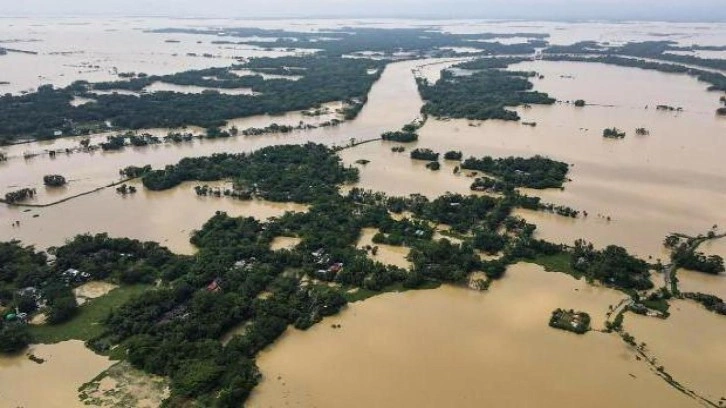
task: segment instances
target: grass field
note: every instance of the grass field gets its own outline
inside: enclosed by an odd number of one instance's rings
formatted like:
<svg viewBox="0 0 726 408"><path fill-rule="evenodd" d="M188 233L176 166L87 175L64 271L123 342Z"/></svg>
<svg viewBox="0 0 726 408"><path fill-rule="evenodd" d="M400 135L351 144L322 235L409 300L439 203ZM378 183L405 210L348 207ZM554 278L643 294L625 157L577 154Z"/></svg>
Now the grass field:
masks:
<svg viewBox="0 0 726 408"><path fill-rule="evenodd" d="M100 322L115 308L123 304L130 298L151 288L147 285L131 285L118 287L107 294L98 298L89 300L84 305L79 306L77 314L70 320L61 324L49 325L31 326L30 330L34 343L55 343L73 339L85 341L98 335L103 331Z"/></svg>

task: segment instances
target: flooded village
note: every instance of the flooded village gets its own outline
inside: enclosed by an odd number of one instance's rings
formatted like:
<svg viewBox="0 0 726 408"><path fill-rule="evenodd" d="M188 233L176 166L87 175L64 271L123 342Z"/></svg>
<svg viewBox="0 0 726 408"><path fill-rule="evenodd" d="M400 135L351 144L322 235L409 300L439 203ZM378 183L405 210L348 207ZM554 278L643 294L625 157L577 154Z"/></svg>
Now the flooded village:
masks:
<svg viewBox="0 0 726 408"><path fill-rule="evenodd" d="M321 48L335 73L371 84L366 94L287 111L230 117L220 124L126 128L100 122L81 136L64 131L45 140L20 135L0 148L0 260L3 330L17 324L27 328L29 345L0 356L0 406L45 407L187 406L314 407L483 406L616 406L717 407L726 405L725 308L726 178L720 153L726 150L726 117L719 114L726 92L694 74L583 61L548 58L546 48L592 40L612 47L668 40L704 61L725 61L726 25L715 23L583 23L385 20L234 21L137 18L57 19L7 19L0 31L0 49L23 49L0 56L0 105L37 93L45 83L64 89L77 81L143 83L143 77L235 67L190 79L170 78L136 89L117 89L108 102L130 104L154 94L225 98L271 97L313 73L293 65L244 67L252 61L303 63ZM396 28L446 33L441 42L489 32L498 46L525 44L532 46L498 69L532 84L525 92L549 95L551 103L513 103L505 105L519 120L436 114L422 92L493 68L469 69L459 64L514 58L503 51L442 45L425 51L360 49L329 46L342 33ZM538 160L553 168L500 169L503 158ZM567 170L556 186L541 187L526 177L558 178L557 163ZM383 133L408 129L415 141L382 140ZM198 85L250 78L251 87ZM441 154L434 160L413 159L415 148ZM75 96L73 106L99 104L91 97ZM626 131L624 138L602 137L610 127ZM547 325L559 309L555 326L572 325L577 333ZM375 68L341 60L370 59ZM461 160L444 159L445 152L461 152ZM491 163L489 173L470 164ZM726 71L709 67L710 74L726 76Z"/></svg>

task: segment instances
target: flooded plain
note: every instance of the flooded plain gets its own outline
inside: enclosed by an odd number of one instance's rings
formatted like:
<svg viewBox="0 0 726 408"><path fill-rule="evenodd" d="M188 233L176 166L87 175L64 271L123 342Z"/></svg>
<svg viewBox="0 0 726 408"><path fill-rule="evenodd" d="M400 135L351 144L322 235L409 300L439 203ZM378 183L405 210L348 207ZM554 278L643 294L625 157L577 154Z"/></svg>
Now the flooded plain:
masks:
<svg viewBox="0 0 726 408"><path fill-rule="evenodd" d="M659 365L664 366L667 372L687 388L695 390L712 401L718 401L726 396L726 382L724 378L724 367L726 367L726 353L723 342L726 337L726 317L707 311L699 304L686 300L673 300L669 311L672 315L666 320L655 319L629 313L625 319L624 328L635 337L638 343L646 342L648 353L656 357Z"/></svg>
<svg viewBox="0 0 726 408"><path fill-rule="evenodd" d="M105 295L118 287L117 285L108 282L98 281L90 281L92 282L87 282L73 289L73 293L76 298L76 302L81 305L88 301Z"/></svg>
<svg viewBox="0 0 726 408"><path fill-rule="evenodd" d="M712 225L726 222L722 204L726 198L726 180L719 155L712 153L726 148L726 121L713 115L718 103L718 93L706 93L704 84L688 77L587 63L558 63L539 61L511 67L522 70L536 70L546 77L535 81L535 89L547 92L564 101L582 98L594 106L578 108L566 103L517 109L523 120L537 122L537 127L523 126L519 123L498 121L472 122L460 120L442 121L430 120L422 130L418 145L442 152L455 148L464 152L465 157L487 155L500 156L541 154L572 164L570 179L563 190L527 191L549 202L566 205L589 212L589 217L575 220L541 213L520 212L528 219L537 224L540 237L558 242L569 243L578 238L585 238L600 246L617 243L642 256L662 257L661 241L670 232L705 233ZM602 130L614 126L629 132L623 141L602 138ZM655 104L682 105L684 112L665 112L654 109ZM650 130L649 136L637 136L633 131L642 126Z"/></svg>
<svg viewBox="0 0 726 408"><path fill-rule="evenodd" d="M196 251L189 241L190 234L200 227L219 210L234 216L252 216L261 220L282 215L287 211L302 212L307 210L308 206L292 203L278 203L261 200L242 201L226 197L198 197L192 187L201 183L185 183L175 189L159 192L145 190L138 182L132 182L140 191L133 195L121 196L112 187L75 200L49 207L34 209L27 212L18 207L5 207L0 210L4 222L0 227L4 240L17 239L40 248L62 245L66 240L78 234L107 232L114 237L127 237L147 241L155 241L177 253L192 254ZM11 220L20 220L20 227L11 227Z"/></svg>
<svg viewBox="0 0 726 408"><path fill-rule="evenodd" d="M18 156L25 149L57 149L75 142L71 139L59 139L55 141L13 146L5 150L14 158L0 164L0 192L7 192L19 187L34 187L38 189L38 198L30 203L48 203L112 183L119 179L118 170L127 166L150 164L157 168L178 162L183 157L209 155L213 153L250 151L269 145L314 142L342 145L349 143L351 138L359 140L376 137L386 130L395 129L416 118L421 105L411 71L420 62L408 61L389 65L369 96L369 101L356 120L336 127L299 131L284 135L242 136L220 139L203 140L177 145L168 144L134 148L128 147L119 152L106 152L59 154L54 158L44 155L25 160ZM238 215L249 215L263 219L302 207L289 204L275 204L258 201L239 201L210 197L197 197L192 190L194 182L163 192L147 191L136 182L130 182L138 187L139 193L123 197L110 188L49 207L28 209L21 207L0 206L0 240L18 239L42 248L60 244L77 234L88 232L108 232L113 235L155 240L179 253L189 253L193 250L188 242L189 233L200 226L218 210ZM267 126L272 122L284 124L305 118L300 112L279 116L261 116L230 121L239 128ZM63 175L70 180L67 188L47 189L41 185L43 175L51 172ZM21 221L20 227L12 227L12 221ZM166 134L166 129L155 130L160 136Z"/></svg>
<svg viewBox="0 0 726 408"><path fill-rule="evenodd" d="M270 245L270 249L274 251L285 249L289 250L293 248L299 244L302 240L300 238L294 237L279 236L274 238Z"/></svg>
<svg viewBox="0 0 726 408"><path fill-rule="evenodd" d="M589 311L595 328L601 328L609 306L618 303L625 295L520 263L484 293L446 286L435 290L383 295L358 303L305 332L290 330L258 359L265 378L249 402L252 407L304 406L332 407L409 406L646 406L685 407L698 405L654 375L617 336L594 332L579 336L547 327L550 312L558 307ZM536 128L503 121L430 120L420 131L420 141L406 146L406 153L392 153L394 143L377 141L340 152L347 166L366 158L357 186L399 195L421 193L431 197L447 192L469 193L470 178L452 173L456 163L443 161L440 172L432 172L408 156L411 149L425 146L441 153L460 149L467 156L545 155L573 164L565 190L527 191L550 202L588 211L589 217L574 219L527 211L516 213L538 225L537 237L568 244L581 237L601 246L616 243L641 256L666 259L661 242L669 232L704 233L714 224L726 226L726 179L719 153L726 149L726 119L715 117L719 94L705 92L706 85L686 76L595 64L536 61L520 64L511 69L538 71L545 79L535 80L535 89L549 93L562 103L517 109L523 120L537 122ZM1 93L24 91L50 81L60 87L77 79L97 81L114 79L116 70L162 74L228 64L253 56L291 55L297 52L213 44L217 36L150 34L142 31L154 27L254 25L271 28L291 28L291 21L242 22L230 20L185 21L157 19L99 21L78 25L11 19L0 31L0 39L36 39L7 46L40 53L0 56ZM23 160L23 153L78 146L79 137L5 147L11 159L0 164L0 194L23 186L39 189L38 203L48 203L119 180L118 170L131 164L163 167L184 157L255 150L264 146L312 141L339 146L376 137L418 118L421 105L414 74L435 79L448 60L391 63L374 86L358 119L334 127L292 132L284 135L245 136L106 152L42 155ZM307 211L306 205L195 196L192 182L164 192L150 192L133 182L140 192L122 197L112 187L47 208L0 207L0 240L18 239L41 248L59 245L76 234L90 232L157 241L178 253L194 253L188 237L217 211L263 219L290 211ZM627 316L625 326L643 342L676 379L711 398L723 397L723 319L690 302L674 302L669 321ZM78 406L77 388L110 365L105 358L94 355L79 342L66 342L51 346L32 346L30 351L47 361L39 365L22 356L0 359L0 406ZM619 42L667 37L682 44L722 45L726 25L644 23L632 24L446 21L437 23L453 32L551 32L554 44L590 40ZM711 293L726 299L726 277L679 270L681 290ZM278 124L321 123L337 116L333 113L314 118L293 111L284 115L234 119L229 123L240 129ZM405 248L380 246L375 259L405 267ZM42 188L43 174L60 173L71 181L65 189ZM364 25L373 23L313 20L295 30L307 30L334 25ZM726 238L702 245L704 253L726 255ZM624 140L603 139L602 129L615 126L628 132ZM425 23L395 20L375 26L419 26ZM657 103L684 108L679 112L656 111ZM358 245L369 245L375 231L366 230ZM579 109L565 102L583 98L589 105ZM635 136L635 127L647 127L649 136ZM163 137L170 129L151 129L149 133ZM280 240L274 248L292 245L293 241ZM330 323L342 324L342 329L331 330Z"/></svg>
<svg viewBox="0 0 726 408"><path fill-rule="evenodd" d="M349 144L351 139L362 140L378 137L384 131L399 128L417 117L421 104L410 69L421 63L415 60L389 65L369 95L369 100L357 119L337 126L297 131L287 134L274 134L198 140L190 143L153 145L144 147L127 147L120 151L64 154L60 153L54 157L45 154L23 160L24 152L40 153L46 150L55 150L78 146L81 138L72 138L7 147L3 149L10 159L6 162L0 162L0 194L22 187L35 187L39 192L36 202L43 203L50 202L111 183L119 179L118 170L131 165L151 165L156 168L175 163L185 157L196 157L222 152L234 153L254 150L272 145L313 142L339 146ZM229 126L235 126L241 130L252 127L264 127L274 123L282 125L296 125L302 122L315 125L335 117L334 111L340 104L326 104L331 113L319 117L311 118L297 112L273 116L267 115L231 120ZM41 185L43 176L51 172L55 174L62 174L70 181L66 189L47 189ZM168 133L170 129L149 129L148 133L161 137ZM188 132L199 133L202 129L188 128ZM106 135L101 135L93 141L103 140Z"/></svg>
<svg viewBox="0 0 726 408"><path fill-rule="evenodd" d="M594 319L594 327L601 327L605 312L625 296L612 290L597 288L562 274L545 273L539 266L520 264L511 267L503 280L495 282L487 293L446 286L434 290L387 294L349 305L340 315L329 318L305 332L290 330L274 345L259 356L258 363L265 377L247 404L254 408L289 406L312 407L375 407L508 406L537 407L563 406L622 407L656 406L671 407L695 407L699 404L676 391L649 371L646 365L636 360L633 352L617 335L591 332L581 336L549 328L547 323L552 310L561 307L587 311ZM330 324L341 324L341 329L332 329Z"/></svg>
<svg viewBox="0 0 726 408"><path fill-rule="evenodd" d="M374 254L370 251L368 251L368 255L371 259L387 265L392 265L407 269L411 268L411 264L406 258L410 252L410 248L402 246L395 246L383 244L378 244L373 242L373 237L380 231L375 228L364 228L356 246L359 248L363 249L370 246L376 248L376 253Z"/></svg>
<svg viewBox="0 0 726 408"><path fill-rule="evenodd" d="M13 357L0 357L0 405L5 407L46 408L84 407L78 398L78 388L112 365L106 357L99 356L87 349L82 341L71 340L51 345L32 345L25 352L45 360L42 364L31 360L23 353Z"/></svg>

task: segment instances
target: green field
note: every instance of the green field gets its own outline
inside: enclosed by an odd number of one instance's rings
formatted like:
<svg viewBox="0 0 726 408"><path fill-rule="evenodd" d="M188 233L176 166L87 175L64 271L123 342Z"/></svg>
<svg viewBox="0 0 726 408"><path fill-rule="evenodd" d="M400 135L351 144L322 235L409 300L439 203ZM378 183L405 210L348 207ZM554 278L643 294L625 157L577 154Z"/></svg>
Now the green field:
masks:
<svg viewBox="0 0 726 408"><path fill-rule="evenodd" d="M103 328L100 322L115 308L123 304L131 297L150 289L150 285L131 285L116 288L107 294L98 298L90 300L78 308L77 314L70 321L55 325L30 326L30 331L34 343L55 343L73 339L86 341L102 333Z"/></svg>

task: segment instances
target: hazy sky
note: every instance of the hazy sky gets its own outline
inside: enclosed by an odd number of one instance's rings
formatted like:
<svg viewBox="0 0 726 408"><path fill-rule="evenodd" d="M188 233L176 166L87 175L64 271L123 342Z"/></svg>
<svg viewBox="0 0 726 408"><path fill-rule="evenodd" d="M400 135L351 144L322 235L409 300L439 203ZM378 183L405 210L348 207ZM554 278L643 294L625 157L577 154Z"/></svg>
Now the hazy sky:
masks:
<svg viewBox="0 0 726 408"><path fill-rule="evenodd" d="M691 20L726 21L726 0L286 0L50 0L0 0L0 16L19 15L94 15L98 14L203 17L298 17L302 16L321 17L426 17L449 18L506 18L539 19L622 19L655 20Z"/></svg>

